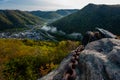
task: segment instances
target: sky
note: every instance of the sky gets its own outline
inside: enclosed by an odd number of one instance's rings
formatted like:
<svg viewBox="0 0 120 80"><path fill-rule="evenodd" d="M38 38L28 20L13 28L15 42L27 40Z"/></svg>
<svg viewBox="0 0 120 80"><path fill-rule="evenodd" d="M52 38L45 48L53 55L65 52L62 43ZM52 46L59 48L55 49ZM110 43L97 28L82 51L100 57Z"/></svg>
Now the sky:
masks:
<svg viewBox="0 0 120 80"><path fill-rule="evenodd" d="M120 0L0 0L0 9L17 9L25 11L40 10L44 11L48 11L60 9L80 9L84 7L85 6L90 3L99 4L107 4L109 5L120 4Z"/></svg>

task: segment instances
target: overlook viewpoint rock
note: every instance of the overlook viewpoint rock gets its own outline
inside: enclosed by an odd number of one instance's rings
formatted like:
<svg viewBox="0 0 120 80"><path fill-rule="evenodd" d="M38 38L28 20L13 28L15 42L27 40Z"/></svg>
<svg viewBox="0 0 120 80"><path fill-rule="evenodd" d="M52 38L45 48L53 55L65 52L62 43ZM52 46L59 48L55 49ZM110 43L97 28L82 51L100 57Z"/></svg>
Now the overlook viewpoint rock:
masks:
<svg viewBox="0 0 120 80"><path fill-rule="evenodd" d="M95 41L92 42L87 44L85 48L81 53L80 51L78 64L77 66L76 71L77 72L76 75L77 75L75 80L120 80L120 40L116 39L106 38L105 38ZM47 75L40 79L37 80L62 80L62 78L66 69L66 64L67 66L71 58L72 54L72 52L63 60L58 68L58 69L55 70L51 72Z"/></svg>

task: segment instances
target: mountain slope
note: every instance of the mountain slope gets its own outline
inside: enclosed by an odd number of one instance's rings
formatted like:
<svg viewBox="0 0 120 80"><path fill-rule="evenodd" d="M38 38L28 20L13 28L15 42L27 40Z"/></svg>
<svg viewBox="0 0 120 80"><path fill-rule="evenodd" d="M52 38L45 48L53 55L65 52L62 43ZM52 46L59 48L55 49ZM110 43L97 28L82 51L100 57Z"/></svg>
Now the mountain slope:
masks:
<svg viewBox="0 0 120 80"><path fill-rule="evenodd" d="M33 12L29 12L32 13L34 15L35 15L44 19L52 19L61 17L62 16L53 11L31 11Z"/></svg>
<svg viewBox="0 0 120 80"><path fill-rule="evenodd" d="M77 9L59 9L61 10L53 11L31 11L30 13L34 15L44 19L47 20L51 19L55 20L68 15L70 14L78 11Z"/></svg>
<svg viewBox="0 0 120 80"><path fill-rule="evenodd" d="M41 25L45 22L41 19L40 19L37 17L26 12L17 10L0 10L0 31L3 30L17 28L23 28L28 26L26 25L38 25L36 24Z"/></svg>
<svg viewBox="0 0 120 80"><path fill-rule="evenodd" d="M86 6L82 9L77 12L67 16L61 19L50 24L50 26L54 26L58 28L59 30L63 30L63 31L68 33L75 32L79 32L83 33L89 30L94 30L96 26L97 27L98 27L106 29L116 34L120 34L119 25L120 27L120 5L100 5L90 4Z"/></svg>

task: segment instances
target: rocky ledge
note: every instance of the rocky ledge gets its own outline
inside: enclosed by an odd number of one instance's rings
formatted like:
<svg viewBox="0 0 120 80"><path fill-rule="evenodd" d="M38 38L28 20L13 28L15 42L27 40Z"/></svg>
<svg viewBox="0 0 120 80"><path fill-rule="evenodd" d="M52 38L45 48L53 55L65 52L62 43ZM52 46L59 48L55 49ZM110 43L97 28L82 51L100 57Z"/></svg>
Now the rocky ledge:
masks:
<svg viewBox="0 0 120 80"><path fill-rule="evenodd" d="M120 40L117 39L105 38L100 40L94 41L86 45L85 49L81 52L80 52L78 64L76 69L77 75L75 80L120 80ZM64 75L64 73L66 69L66 64L67 66L72 56L72 51L71 54L68 55L61 63L58 69L57 69L53 71L47 75L40 79L37 80L62 80L62 78Z"/></svg>

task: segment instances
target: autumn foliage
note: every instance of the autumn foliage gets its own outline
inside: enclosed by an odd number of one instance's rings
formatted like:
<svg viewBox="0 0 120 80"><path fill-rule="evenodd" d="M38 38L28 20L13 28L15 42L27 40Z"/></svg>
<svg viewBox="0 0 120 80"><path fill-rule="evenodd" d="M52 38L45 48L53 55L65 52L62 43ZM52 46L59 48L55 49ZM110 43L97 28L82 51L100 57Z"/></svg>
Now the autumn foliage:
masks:
<svg viewBox="0 0 120 80"><path fill-rule="evenodd" d="M0 39L0 77L1 75L0 80L35 80L45 75L57 67L63 58L68 55L69 52L74 49L80 44L79 42L69 41L54 42L42 41L26 40L28 39L23 40L13 39Z"/></svg>

